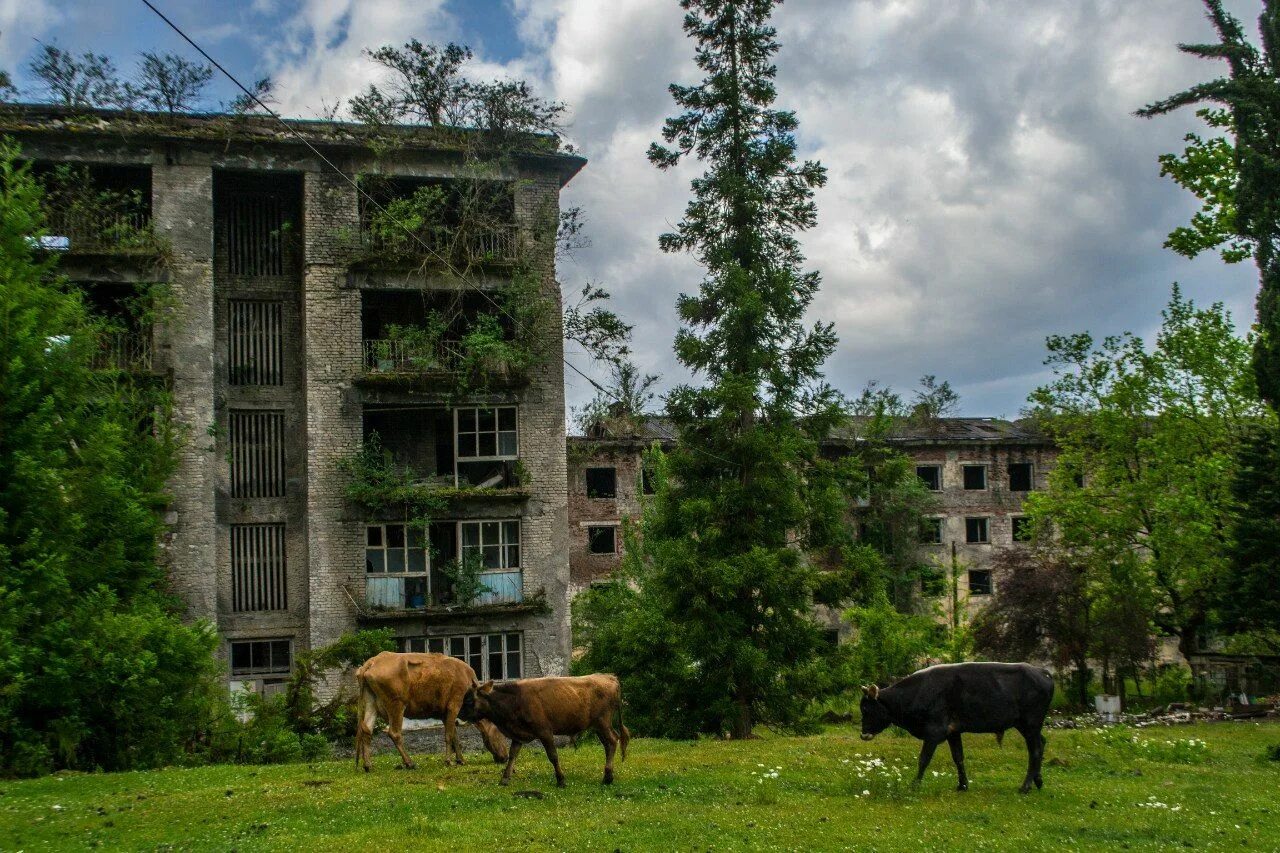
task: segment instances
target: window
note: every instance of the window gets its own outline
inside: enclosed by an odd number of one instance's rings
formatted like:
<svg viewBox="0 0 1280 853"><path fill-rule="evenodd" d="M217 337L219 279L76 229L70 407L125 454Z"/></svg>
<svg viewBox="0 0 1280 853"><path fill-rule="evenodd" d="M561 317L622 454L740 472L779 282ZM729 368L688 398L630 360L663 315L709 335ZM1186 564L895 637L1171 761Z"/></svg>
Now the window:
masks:
<svg viewBox="0 0 1280 853"><path fill-rule="evenodd" d="M462 555L465 560L471 553L479 556L485 571L501 571L518 569L520 565L520 522L516 520L460 522Z"/></svg>
<svg viewBox="0 0 1280 853"><path fill-rule="evenodd" d="M586 481L587 497L592 498L616 498L616 469L612 467L596 467L586 469Z"/></svg>
<svg viewBox="0 0 1280 853"><path fill-rule="evenodd" d="M938 465L922 465L916 467L916 474L930 491L942 491L942 468Z"/></svg>
<svg viewBox="0 0 1280 853"><path fill-rule="evenodd" d="M285 639L237 640L232 643L232 679L242 684L232 686L233 691L246 685L255 693L267 695L284 692L284 684L293 668L293 641Z"/></svg>
<svg viewBox="0 0 1280 853"><path fill-rule="evenodd" d="M992 576L990 570L972 569L968 571L968 591L971 596L986 596L992 594Z"/></svg>
<svg viewBox="0 0 1280 853"><path fill-rule="evenodd" d="M397 638L398 649L403 652L429 652L447 654L468 663L481 681L516 679L523 676L522 653L522 635L518 632L459 636Z"/></svg>
<svg viewBox="0 0 1280 853"><path fill-rule="evenodd" d="M232 525L230 529L232 584L232 608L234 612L287 610L285 546L285 524L252 524L247 525Z"/></svg>
<svg viewBox="0 0 1280 853"><path fill-rule="evenodd" d="M1012 538L1014 542L1027 542L1031 541L1033 533L1033 526L1031 522L1031 518L1027 516L1014 516L1011 518L1012 530Z"/></svg>
<svg viewBox="0 0 1280 853"><path fill-rule="evenodd" d="M979 518L965 518L966 532L966 542L969 543L981 544L989 542L989 519L984 517Z"/></svg>
<svg viewBox="0 0 1280 853"><path fill-rule="evenodd" d="M388 524L366 526L366 601L370 606L391 609L408 609L425 607L428 599L429 544L423 528L415 525Z"/></svg>
<svg viewBox="0 0 1280 853"><path fill-rule="evenodd" d="M518 456L516 416L516 407L501 407L497 408L465 408L456 410L457 459L485 460L514 459Z"/></svg>
<svg viewBox="0 0 1280 853"><path fill-rule="evenodd" d="M283 303L276 301L229 300L228 360L229 382L233 385L255 385L278 386L283 384L283 344L282 325Z"/></svg>
<svg viewBox="0 0 1280 853"><path fill-rule="evenodd" d="M284 412L276 410L232 410L229 414L231 490L232 497L248 498L281 497L285 494Z"/></svg>
<svg viewBox="0 0 1280 853"><path fill-rule="evenodd" d="M1032 464L1025 462L1010 463L1008 467L1009 483L1009 490L1013 492L1026 492L1032 490L1033 476Z"/></svg>
<svg viewBox="0 0 1280 853"><path fill-rule="evenodd" d="M655 494L655 483L654 474L646 467L642 467L640 474L640 484L642 494L649 495Z"/></svg>
<svg viewBox="0 0 1280 853"><path fill-rule="evenodd" d="M965 490L985 490L987 487L987 470L985 465L965 465L963 468L963 482Z"/></svg>
<svg viewBox="0 0 1280 853"><path fill-rule="evenodd" d="M271 193L237 192L226 201L226 243L229 272L233 275L260 276L281 276L284 271L283 239L290 226L286 219L284 197Z"/></svg>
<svg viewBox="0 0 1280 853"><path fill-rule="evenodd" d="M1076 488L1084 488L1085 484L1085 477L1083 472L1074 472L1072 475L1072 482Z"/></svg>
<svg viewBox="0 0 1280 853"><path fill-rule="evenodd" d="M920 541L923 544L942 544L942 518L926 518L921 520Z"/></svg>
<svg viewBox="0 0 1280 853"><path fill-rule="evenodd" d="M825 629L822 633L822 646L829 650L834 650L839 646L840 638L840 634L839 629Z"/></svg>
<svg viewBox="0 0 1280 853"><path fill-rule="evenodd" d="M590 554L616 554L616 526L590 526L588 530L588 549Z"/></svg>

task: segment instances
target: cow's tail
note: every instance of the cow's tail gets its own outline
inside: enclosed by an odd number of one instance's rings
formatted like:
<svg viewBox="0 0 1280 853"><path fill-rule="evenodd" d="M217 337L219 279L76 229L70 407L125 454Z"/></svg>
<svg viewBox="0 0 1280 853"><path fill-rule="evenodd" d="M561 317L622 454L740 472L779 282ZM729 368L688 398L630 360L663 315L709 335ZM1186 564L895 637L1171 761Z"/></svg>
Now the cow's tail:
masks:
<svg viewBox="0 0 1280 853"><path fill-rule="evenodd" d="M356 712L355 757L356 766L358 770L362 765L368 768L368 752L371 746L374 725L377 718L377 700L365 677L365 669L363 665L356 673L358 692Z"/></svg>
<svg viewBox="0 0 1280 853"><path fill-rule="evenodd" d="M623 704L620 698L618 708L618 716L620 732L620 743L621 759L626 759L628 745L630 740L630 734L623 719Z"/></svg>

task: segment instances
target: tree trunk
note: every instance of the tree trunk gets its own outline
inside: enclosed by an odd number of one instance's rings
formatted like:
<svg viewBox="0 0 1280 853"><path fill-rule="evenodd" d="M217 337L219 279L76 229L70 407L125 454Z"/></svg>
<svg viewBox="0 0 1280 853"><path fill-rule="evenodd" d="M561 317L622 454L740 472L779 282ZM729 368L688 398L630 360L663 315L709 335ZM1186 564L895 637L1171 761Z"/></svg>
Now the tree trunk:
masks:
<svg viewBox="0 0 1280 853"><path fill-rule="evenodd" d="M754 724L750 698L740 693L736 698L737 713L733 721L731 729L731 737L735 740L742 740L748 738L752 735Z"/></svg>

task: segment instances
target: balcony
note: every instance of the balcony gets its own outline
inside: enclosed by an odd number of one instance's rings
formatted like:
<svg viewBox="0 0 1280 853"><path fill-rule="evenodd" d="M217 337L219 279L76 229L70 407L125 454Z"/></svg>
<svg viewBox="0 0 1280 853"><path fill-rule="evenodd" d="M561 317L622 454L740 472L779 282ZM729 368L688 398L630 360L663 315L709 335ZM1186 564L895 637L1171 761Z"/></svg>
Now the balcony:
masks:
<svg viewBox="0 0 1280 853"><path fill-rule="evenodd" d="M111 331L101 334L99 341L99 348L90 366L96 370L111 370L134 374L145 374L153 371L153 354L152 339L149 333L134 331Z"/></svg>
<svg viewBox="0 0 1280 853"><path fill-rule="evenodd" d="M51 251L64 252L70 255L153 255L159 253L159 246L152 230L149 214L139 210L121 210L55 209L46 211L46 228L48 235L40 238L40 247Z"/></svg>
<svg viewBox="0 0 1280 853"><path fill-rule="evenodd" d="M70 256L134 256L153 257L163 254L163 244L155 235L151 219L151 171L145 168L71 165L67 164L37 164L34 171L43 188L46 232L38 241L41 248Z"/></svg>
<svg viewBox="0 0 1280 853"><path fill-rule="evenodd" d="M425 226L408 231L389 221L386 226L361 229L357 248L358 262L373 267L398 267L422 264L437 266L510 266L519 260L523 243L518 225L494 225L464 230L446 226Z"/></svg>
<svg viewBox="0 0 1280 853"><path fill-rule="evenodd" d="M461 344L455 341L442 340L423 342L391 338L367 339L362 342L364 370L366 374L391 375L417 375L434 373L449 374L459 370L463 360Z"/></svg>
<svg viewBox="0 0 1280 853"><path fill-rule="evenodd" d="M518 605L524 602L522 571L485 572L479 576L485 591L465 605L452 600L448 590L436 597L429 593L427 575L379 576L367 576L365 582L365 603L371 611L453 610Z"/></svg>

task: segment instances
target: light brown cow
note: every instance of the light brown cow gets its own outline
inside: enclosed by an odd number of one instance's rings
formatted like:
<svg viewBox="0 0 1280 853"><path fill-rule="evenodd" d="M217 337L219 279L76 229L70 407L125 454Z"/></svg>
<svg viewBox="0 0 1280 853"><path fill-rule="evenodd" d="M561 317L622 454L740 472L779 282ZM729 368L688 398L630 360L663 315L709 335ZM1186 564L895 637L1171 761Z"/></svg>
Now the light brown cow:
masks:
<svg viewBox="0 0 1280 853"><path fill-rule="evenodd" d="M631 737L622 719L622 698L618 678L611 674L595 674L581 677L545 677L495 684L491 681L468 690L460 712L461 719L468 721L492 721L501 733L511 738L510 754L500 783L509 784L515 760L522 746L535 739L541 742L554 769L558 787L565 787L564 777L560 767L555 741L557 735L574 737L590 729L595 729L604 747L606 756L603 784L611 784L613 780L613 757L620 741L623 760ZM618 716L621 736L613 731L612 722L615 712Z"/></svg>
<svg viewBox="0 0 1280 853"><path fill-rule="evenodd" d="M444 722L444 754L446 766L451 763L450 749L460 765L463 759L456 730L456 720L465 696L477 683L473 670L464 662L441 654L382 652L365 662L356 672L359 691L355 745L357 766L362 766L366 772L371 771L370 750L374 725L379 715L387 720L387 732L400 754L405 767L411 769L416 766L403 747L402 728L404 718L438 718ZM500 763L508 758L508 750L500 734L489 722L475 723L496 763Z"/></svg>

